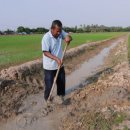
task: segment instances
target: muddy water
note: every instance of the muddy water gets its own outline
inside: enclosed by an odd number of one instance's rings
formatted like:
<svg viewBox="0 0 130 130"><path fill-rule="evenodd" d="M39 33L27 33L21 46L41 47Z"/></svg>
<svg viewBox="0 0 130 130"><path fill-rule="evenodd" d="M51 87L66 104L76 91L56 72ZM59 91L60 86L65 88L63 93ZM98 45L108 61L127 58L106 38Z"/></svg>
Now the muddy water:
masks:
<svg viewBox="0 0 130 130"><path fill-rule="evenodd" d="M23 103L23 106L19 109L19 113L18 116L15 117L6 121L5 123L1 124L0 125L0 130L57 130L60 119L65 114L64 109L57 111L56 109L56 113L54 109L52 111L52 108L56 108L54 107L50 108L46 111L44 108L43 96L43 92L39 93L41 94L32 95L27 98ZM122 42L121 40L117 40L117 41L112 43L109 47L105 48L98 54L91 59L87 61L83 61L85 62L76 70L69 75L67 76L66 85L66 93L68 94L72 91L73 91L79 87L81 83L83 84L87 84L87 82L85 80L88 76L93 75L97 70L100 65L103 65L104 61L104 59L109 53L111 49L115 47L118 43ZM47 111L49 112L49 116L45 116ZM58 114L57 112L58 111Z"/></svg>
<svg viewBox="0 0 130 130"><path fill-rule="evenodd" d="M80 67L80 68L71 73L67 78L67 80L66 84L67 88L66 93L70 93L72 91L76 89L80 86L81 86L81 84L85 85L87 84L86 77L93 75L97 69L98 69L101 64L102 66L104 62L104 58L109 54L110 50L116 46L119 42L122 42L119 40L115 42L110 46L106 48L105 48L98 54L91 59L88 59L90 60L84 62Z"/></svg>

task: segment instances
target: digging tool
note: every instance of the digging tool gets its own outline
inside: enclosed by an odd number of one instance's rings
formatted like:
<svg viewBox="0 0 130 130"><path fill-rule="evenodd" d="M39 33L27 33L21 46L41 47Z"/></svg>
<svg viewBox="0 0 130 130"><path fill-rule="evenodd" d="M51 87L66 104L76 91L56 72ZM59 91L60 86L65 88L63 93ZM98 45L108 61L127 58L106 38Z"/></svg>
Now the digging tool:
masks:
<svg viewBox="0 0 130 130"><path fill-rule="evenodd" d="M52 95L52 93L54 89L56 82L60 69L62 65L63 64L61 64L58 68L57 73L56 71L56 75L53 82L52 88L49 95L48 100L50 100ZM62 63L63 63L64 56L66 52L68 45L69 44L66 44L62 57L61 62Z"/></svg>

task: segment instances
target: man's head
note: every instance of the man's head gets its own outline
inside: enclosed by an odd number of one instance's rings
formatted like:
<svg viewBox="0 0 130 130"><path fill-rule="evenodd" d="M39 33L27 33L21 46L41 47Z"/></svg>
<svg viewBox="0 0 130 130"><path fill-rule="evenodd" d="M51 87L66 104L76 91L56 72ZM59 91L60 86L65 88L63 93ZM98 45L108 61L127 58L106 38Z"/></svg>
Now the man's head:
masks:
<svg viewBox="0 0 130 130"><path fill-rule="evenodd" d="M60 34L62 30L62 24L60 20L54 20L52 23L51 28L51 32L53 36L57 38Z"/></svg>

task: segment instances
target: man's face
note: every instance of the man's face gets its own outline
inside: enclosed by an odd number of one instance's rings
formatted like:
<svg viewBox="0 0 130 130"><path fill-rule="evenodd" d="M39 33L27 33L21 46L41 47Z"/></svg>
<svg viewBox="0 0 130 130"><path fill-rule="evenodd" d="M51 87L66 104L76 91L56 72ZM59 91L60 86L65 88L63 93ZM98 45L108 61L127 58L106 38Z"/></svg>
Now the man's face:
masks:
<svg viewBox="0 0 130 130"><path fill-rule="evenodd" d="M61 34L62 28L61 27L55 26L55 28L51 29L52 33L52 34L55 38L59 38L57 37Z"/></svg>

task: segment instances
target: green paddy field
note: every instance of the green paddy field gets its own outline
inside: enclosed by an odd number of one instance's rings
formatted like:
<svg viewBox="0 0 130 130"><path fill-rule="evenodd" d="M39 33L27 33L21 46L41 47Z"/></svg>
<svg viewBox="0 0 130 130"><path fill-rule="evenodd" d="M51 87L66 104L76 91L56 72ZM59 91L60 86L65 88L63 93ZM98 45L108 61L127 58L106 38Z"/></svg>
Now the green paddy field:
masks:
<svg viewBox="0 0 130 130"><path fill-rule="evenodd" d="M0 69L11 66L12 65L20 64L25 62L37 59L42 57L41 44L41 42L43 35L38 35L38 34L36 35L22 35L4 36L0 36ZM98 41L108 39L115 37L116 37L123 34L124 33L119 33L113 32L111 33L88 33L76 34L72 34L73 40L70 45L70 48L78 46L82 44L94 41ZM129 37L129 41L130 43L130 39ZM129 45L130 47L130 44Z"/></svg>

